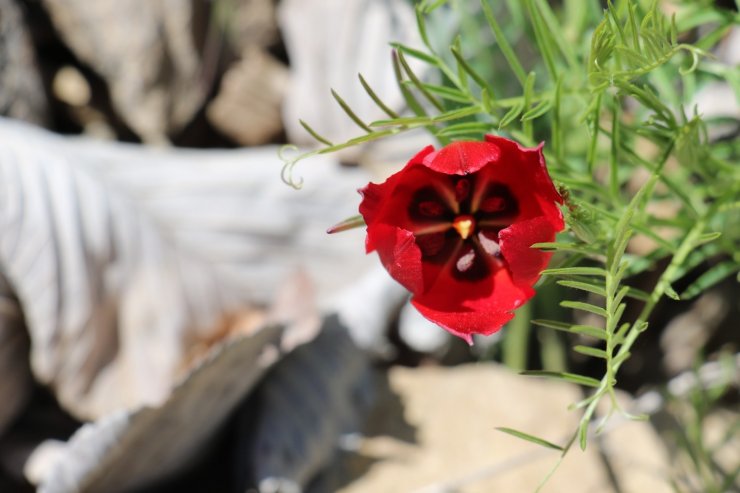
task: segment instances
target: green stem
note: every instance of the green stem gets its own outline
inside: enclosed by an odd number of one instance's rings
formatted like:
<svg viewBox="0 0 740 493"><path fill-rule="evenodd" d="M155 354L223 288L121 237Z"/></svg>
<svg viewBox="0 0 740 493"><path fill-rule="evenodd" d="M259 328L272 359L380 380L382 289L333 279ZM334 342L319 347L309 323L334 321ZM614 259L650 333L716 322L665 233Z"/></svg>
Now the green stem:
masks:
<svg viewBox="0 0 740 493"><path fill-rule="evenodd" d="M654 308L669 288L671 283L690 253L693 251L708 222L713 216L718 206L721 201L716 201L695 224L684 239L673 257L669 265L661 276L637 319L631 326L615 358L629 351L641 332L645 330L647 321ZM618 370L624 360L617 361L614 366L614 371Z"/></svg>
<svg viewBox="0 0 740 493"><path fill-rule="evenodd" d="M503 360L506 366L515 370L525 370L527 366L527 359L529 336L530 333L531 307L528 303L516 310L516 316L508 325L505 337L503 343Z"/></svg>
<svg viewBox="0 0 740 493"><path fill-rule="evenodd" d="M580 421L578 434L580 447L585 450L587 438L588 426L600 400L606 394L611 393L616 382L616 375L619 368L626 358L625 356L641 331L644 330L645 322L655 304L665 292L668 282L657 295L658 285L651 295L638 319L631 327L625 341L621 343L618 353L614 355L615 346L621 342L615 338L615 333L619 320L614 319L618 311L615 299L623 273L619 263L629 236L626 231L620 241L621 245L612 245L608 253L608 263L605 278L606 295L605 299L606 321L606 371L600 382L599 386L587 400L588 404ZM629 214L621 218L616 228L617 232L629 227L629 221L638 211L642 211L641 203L646 203L646 199L650 198L660 175L673 149L675 142L671 141L666 147L658 164L653 171L651 176L633 198L628 208ZM681 252L681 246L674 256L674 260L683 261L679 256ZM700 235L705 225L701 225L701 229L696 238ZM670 265L663 276L671 269ZM668 274L673 275L675 268ZM688 247L686 254L692 249Z"/></svg>

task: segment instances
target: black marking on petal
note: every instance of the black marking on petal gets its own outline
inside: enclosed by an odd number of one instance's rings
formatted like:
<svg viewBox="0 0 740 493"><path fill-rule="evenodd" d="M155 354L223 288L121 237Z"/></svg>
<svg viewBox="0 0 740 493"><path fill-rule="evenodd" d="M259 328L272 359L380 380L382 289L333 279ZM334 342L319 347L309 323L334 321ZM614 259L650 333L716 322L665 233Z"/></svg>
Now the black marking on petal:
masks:
<svg viewBox="0 0 740 493"><path fill-rule="evenodd" d="M412 222L416 222L423 223L432 221L436 222L443 221L447 221L452 219L453 213L447 204L436 189L432 186L426 186L415 191L411 197L407 210L408 215Z"/></svg>
<svg viewBox="0 0 740 493"><path fill-rule="evenodd" d="M421 201L418 205L418 209L420 214L425 217L434 218L438 218L443 215L446 211L446 207L442 204L436 201L427 200L425 201Z"/></svg>
<svg viewBox="0 0 740 493"><path fill-rule="evenodd" d="M501 183L494 182L488 184L483 193L477 212L477 216L481 221L493 219L515 217L519 210L518 203L508 187Z"/></svg>
<svg viewBox="0 0 740 493"><path fill-rule="evenodd" d="M427 258L436 256L443 250L447 241L448 241L446 233L433 233L426 235L421 235L416 237L416 242L420 249L422 254L422 258Z"/></svg>
<svg viewBox="0 0 740 493"><path fill-rule="evenodd" d="M421 251L423 261L433 264L440 265L447 263L459 244L460 240L459 236L451 227L448 231L415 236L415 240L417 245Z"/></svg>
<svg viewBox="0 0 740 493"><path fill-rule="evenodd" d="M485 258L486 254L480 250L478 246L472 243L466 243L466 248L463 248L456 258L451 270L452 277L459 281L474 282L480 281L492 274L491 265Z"/></svg>
<svg viewBox="0 0 740 493"><path fill-rule="evenodd" d="M461 204L467 200L470 194L471 186L471 180L468 178L460 178L455 185L455 197L458 203Z"/></svg>

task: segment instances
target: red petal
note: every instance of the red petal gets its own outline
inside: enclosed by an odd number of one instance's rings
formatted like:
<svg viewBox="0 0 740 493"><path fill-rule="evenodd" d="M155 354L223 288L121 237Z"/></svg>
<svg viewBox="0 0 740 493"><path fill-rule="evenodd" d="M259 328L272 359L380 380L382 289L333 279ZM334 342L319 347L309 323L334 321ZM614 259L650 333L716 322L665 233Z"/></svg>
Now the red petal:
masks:
<svg viewBox="0 0 740 493"><path fill-rule="evenodd" d="M562 198L555 188L549 175L542 150L544 142L540 143L536 148L528 148L522 147L519 143L502 137L491 135L485 135L485 141L497 145L501 150L501 162L516 162L524 169L520 169L520 174L530 182L530 187L534 189L535 193L543 195L547 200L559 203L563 202Z"/></svg>
<svg viewBox="0 0 740 493"><path fill-rule="evenodd" d="M382 264L393 278L412 293L418 292L422 289L423 283L421 255L421 251L415 242L413 234L409 231L384 224L376 224L368 227L368 241L373 238L373 246L377 251Z"/></svg>
<svg viewBox="0 0 740 493"><path fill-rule="evenodd" d="M464 175L476 172L488 164L499 160L501 153L498 145L487 142L479 142L461 141L459 142L454 142L434 153L427 155L423 161L424 165L435 171L447 174L453 174Z"/></svg>
<svg viewBox="0 0 740 493"><path fill-rule="evenodd" d="M369 183L367 186L357 191L364 197L359 207L359 211L368 225L373 223L378 215L387 205L388 200L394 195L395 190L399 183L403 181L403 175L407 168L414 166L420 165L425 157L434 151L433 146L428 146L413 157L402 170L390 176L384 183L380 184Z"/></svg>
<svg viewBox="0 0 740 493"><path fill-rule="evenodd" d="M522 305L535 294L531 287L514 284L506 269L498 269L491 282L472 283L455 281L451 276L443 283L438 283L435 289L422 295L415 295L411 302L422 315L439 325L451 333L458 336L472 344L472 334L489 335L496 332L513 317L513 310ZM482 289L485 295L480 297Z"/></svg>
<svg viewBox="0 0 740 493"><path fill-rule="evenodd" d="M451 144L436 152L429 146L411 159L404 169L390 177L380 185L370 184L360 192L364 195L359 209L368 225L367 251L377 250L381 261L392 277L414 294L413 303L424 316L469 342L475 332L486 335L495 332L513 317L513 311L534 295L532 287L549 260L550 254L529 248L535 242L552 241L564 225L557 203L563 203L549 177L542 153L542 145L532 149L523 148L515 142L501 137L487 136L485 142L459 142ZM448 206L457 213L456 204L465 193L449 186L457 182L444 175L464 175L476 172L476 190L482 194L488 184L500 183L508 187L517 202L516 213L513 224L499 232L500 253L506 261L506 266L491 265L491 274L485 277L469 278L453 275L454 263L441 264L430 261L422 262L422 253L413 233L423 221L409 214L409 202L422 187L431 185L440 192L441 202L419 203L424 218L442 216L435 208ZM430 239L423 237L426 248L435 251L438 246ZM459 256L451 255L450 261L459 261ZM489 209L497 204L486 204Z"/></svg>
<svg viewBox="0 0 740 493"><path fill-rule="evenodd" d="M515 223L499 232L499 242L502 256L506 260L514 282L521 284L533 285L539 277L541 272L547 265L552 254L538 249L530 248L532 244L540 242L549 242L554 241L556 232L562 229L562 223L560 229L556 230L553 226L550 218L544 217L539 217L532 219Z"/></svg>

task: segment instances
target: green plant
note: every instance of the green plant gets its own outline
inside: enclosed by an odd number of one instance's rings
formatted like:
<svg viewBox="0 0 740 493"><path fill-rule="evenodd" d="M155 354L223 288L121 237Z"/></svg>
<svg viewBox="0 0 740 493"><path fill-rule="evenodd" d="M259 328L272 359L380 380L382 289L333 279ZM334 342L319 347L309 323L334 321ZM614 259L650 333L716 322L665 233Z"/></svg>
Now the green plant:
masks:
<svg viewBox="0 0 740 493"><path fill-rule="evenodd" d="M596 323L580 324L565 320L533 320L540 327L585 337L593 342L573 346L573 351L603 362L603 376L599 379L555 369L523 373L574 382L590 389L587 397L572 406L582 413L579 427L563 446L518 431L502 430L567 453L575 442L585 449L599 401L610 399L612 412L620 410L614 394L619 372L642 333L649 329L650 315L661 298L690 299L740 270L740 168L735 164L740 156L739 139L709 139L707 130L719 122L704 117L689 105L704 82L717 79L730 85L740 102L740 74L715 60L708 52L740 19L737 12L722 10L709 1L682 2L681 14L668 19L657 1L620 0L603 10L596 0L565 0L557 11L545 0L463 2L452 0L424 1L416 5L419 32L425 46L421 49L395 44L392 58L399 85L411 116L402 116L387 107L360 76L360 82L388 119L364 123L334 91L337 102L364 133L346 142L332 143L303 122L305 128L324 146L286 161L283 179L297 187L292 170L300 160L423 127L442 145L457 139L479 139L487 132L505 133L529 147L544 139L548 168L565 195L568 230L554 242L534 246L555 252L554 266L544 272L544 283L557 283L576 299L559 301L562 307L595 316ZM442 12L457 14L461 31L444 52L427 31L427 19ZM630 285L633 277L650 269L658 278L651 290L642 291ZM431 82L420 78L409 68L409 57L427 64L437 77ZM680 294L672 286L699 265L711 265ZM654 206L667 203L676 211L670 218L652 214ZM640 305L639 315L631 321L623 318L628 304ZM509 350L524 353L520 336ZM639 236L644 246L641 252L629 246ZM521 58L521 51L535 52L531 60ZM524 365L523 357L514 358L518 367ZM691 30L703 25L701 37ZM529 323L516 323L524 331Z"/></svg>

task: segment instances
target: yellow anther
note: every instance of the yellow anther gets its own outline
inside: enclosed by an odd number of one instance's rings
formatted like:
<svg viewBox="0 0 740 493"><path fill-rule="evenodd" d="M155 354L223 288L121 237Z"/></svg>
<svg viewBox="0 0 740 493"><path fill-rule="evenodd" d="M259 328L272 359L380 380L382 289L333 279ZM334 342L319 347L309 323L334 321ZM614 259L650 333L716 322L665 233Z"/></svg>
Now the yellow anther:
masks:
<svg viewBox="0 0 740 493"><path fill-rule="evenodd" d="M468 238L474 231L475 227L475 221L473 217L468 215L463 215L456 218L453 223L453 227L460 235L463 240Z"/></svg>

